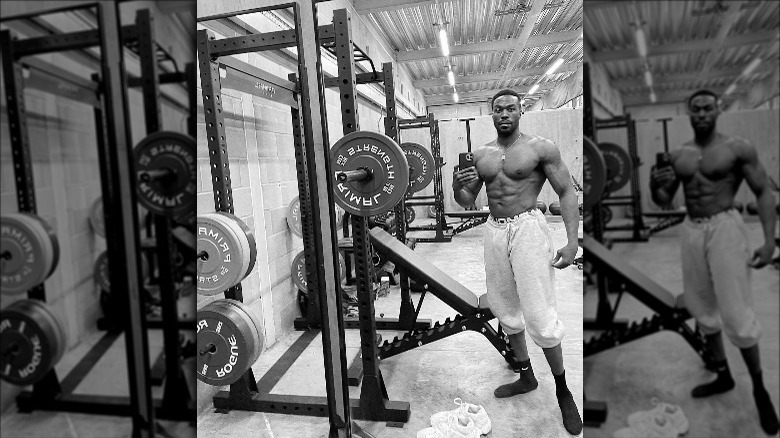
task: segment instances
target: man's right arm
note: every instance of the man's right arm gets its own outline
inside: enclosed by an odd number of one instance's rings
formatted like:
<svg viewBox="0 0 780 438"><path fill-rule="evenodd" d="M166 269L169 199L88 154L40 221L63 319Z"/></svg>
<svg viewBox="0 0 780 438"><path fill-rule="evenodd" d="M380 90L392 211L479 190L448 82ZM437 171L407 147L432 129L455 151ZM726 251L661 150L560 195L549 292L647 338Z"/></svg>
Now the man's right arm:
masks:
<svg viewBox="0 0 780 438"><path fill-rule="evenodd" d="M477 197L482 187L483 182L476 170L476 166L473 166L468 168L459 170L453 173L453 187L454 198L458 204L465 208L473 208ZM475 165L476 165L476 153L475 155Z"/></svg>
<svg viewBox="0 0 780 438"><path fill-rule="evenodd" d="M650 187L652 200L659 206L666 206L670 205L679 186L680 182L672 165L668 165L660 168L653 166L651 170ZM672 163L676 154L672 153Z"/></svg>

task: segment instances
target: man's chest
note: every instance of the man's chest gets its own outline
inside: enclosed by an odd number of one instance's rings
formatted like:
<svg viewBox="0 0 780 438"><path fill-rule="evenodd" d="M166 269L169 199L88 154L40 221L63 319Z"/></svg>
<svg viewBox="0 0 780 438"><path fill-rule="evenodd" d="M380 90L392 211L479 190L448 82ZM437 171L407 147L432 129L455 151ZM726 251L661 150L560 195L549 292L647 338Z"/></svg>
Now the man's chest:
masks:
<svg viewBox="0 0 780 438"><path fill-rule="evenodd" d="M506 150L500 149L496 149L489 151L481 158L477 164L477 170L483 180L489 181L501 174L508 176L513 179L521 179L529 177L536 171L539 166L539 158L534 154L529 151L524 151L520 148L515 146Z"/></svg>

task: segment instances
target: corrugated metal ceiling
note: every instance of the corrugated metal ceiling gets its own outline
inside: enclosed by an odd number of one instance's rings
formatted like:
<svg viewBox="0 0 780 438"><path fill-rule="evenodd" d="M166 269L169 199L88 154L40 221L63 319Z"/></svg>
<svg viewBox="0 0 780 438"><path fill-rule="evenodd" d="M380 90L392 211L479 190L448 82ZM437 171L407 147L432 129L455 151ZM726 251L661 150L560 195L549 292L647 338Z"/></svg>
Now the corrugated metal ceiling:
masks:
<svg viewBox="0 0 780 438"><path fill-rule="evenodd" d="M562 80L571 75L573 71L567 71L541 78L537 73L529 77L521 70L537 67L547 68L557 57L563 57L566 63L577 63L582 61L582 40L576 37L546 45L524 48L504 83L494 79L474 82L466 76L504 73L516 44L515 40L520 36L528 14L519 10L523 7L532 7L534 1L545 1L544 8L533 24L532 37L582 29L582 0L440 0L396 9L367 14L367 18L381 31L394 49L400 53L410 53L439 47L438 33L442 20L448 33L451 50L462 48L469 50L468 45L487 42L504 42L497 51L482 51L477 53L453 54L449 60L456 75L456 88L459 93L470 91L488 91L507 86L530 85L536 80ZM438 79L445 83L447 71L447 60L437 50L431 59L404 61L414 81ZM427 98L452 95L452 87L444 83L438 86L418 86ZM527 100L532 101L543 95L541 90Z"/></svg>
<svg viewBox="0 0 780 438"><path fill-rule="evenodd" d="M780 2L760 1L732 2L691 0L687 1L606 1L584 2L585 42L595 61L602 64L627 101L634 102L645 96L648 103L650 89L644 83L644 62L636 53L635 34L636 24L641 23L646 35L648 50L647 64L653 76L655 93L669 93L690 91L700 88L713 88L721 92L739 76L743 68L758 56L763 61L753 73L740 79L736 90L730 98L736 97L752 84L764 80L778 68L778 44L780 20ZM717 37L730 18L734 20L721 47L717 46ZM623 54L616 59L602 60L611 53ZM703 68L713 50L708 69Z"/></svg>

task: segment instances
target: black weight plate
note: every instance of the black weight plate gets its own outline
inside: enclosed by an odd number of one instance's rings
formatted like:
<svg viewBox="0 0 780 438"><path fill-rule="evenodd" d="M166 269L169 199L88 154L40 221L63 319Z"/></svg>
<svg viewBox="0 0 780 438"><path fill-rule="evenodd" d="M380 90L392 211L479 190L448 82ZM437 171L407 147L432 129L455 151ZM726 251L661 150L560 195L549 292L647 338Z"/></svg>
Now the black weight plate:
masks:
<svg viewBox="0 0 780 438"><path fill-rule="evenodd" d="M400 145L406 155L410 170L409 194L421 191L425 188L433 181L434 167L434 158L431 152L419 144L411 142L405 142Z"/></svg>
<svg viewBox="0 0 780 438"><path fill-rule="evenodd" d="M145 137L134 149L137 175L136 184L139 202L151 212L160 215L177 216L182 215L196 206L196 143L193 138L179 133L167 131L159 131ZM143 172L159 170L164 168L173 171L174 175L170 177L156 180L144 181L141 176Z"/></svg>
<svg viewBox="0 0 780 438"><path fill-rule="evenodd" d="M612 219L613 217L611 208L608 206L602 205L601 212L601 218L603 223L605 224L609 223Z"/></svg>
<svg viewBox="0 0 780 438"><path fill-rule="evenodd" d="M307 284L307 277L305 259L305 251L301 250L294 258L291 267L291 273L292 281L299 290L308 293ZM339 251L339 275L340 281L344 281L346 277L346 264L343 255Z"/></svg>
<svg viewBox="0 0 780 438"><path fill-rule="evenodd" d="M331 149L330 155L333 177L334 199L346 212L359 216L366 217L389 211L405 196L409 183L409 166L404 151L389 137L379 133L367 131L356 131L343 136ZM366 168L372 173L372 177L359 181L338 182L338 174L344 171L358 170Z"/></svg>
<svg viewBox="0 0 780 438"><path fill-rule="evenodd" d="M605 188L607 177L606 173L607 171L603 156L594 142L589 137L583 137L583 208L586 210L591 208L601 200Z"/></svg>
<svg viewBox="0 0 780 438"><path fill-rule="evenodd" d="M255 330L239 312L236 307L226 303L222 299L208 304L202 309L197 312L197 366L196 371L198 379L208 384L218 386L229 385L236 382L251 366L256 358L255 343Z"/></svg>
<svg viewBox="0 0 780 438"><path fill-rule="evenodd" d="M607 186L610 192L614 192L625 186L630 180L633 169L631 157L625 149L613 143L599 143L598 147L604 159L607 169L607 177L608 179Z"/></svg>
<svg viewBox="0 0 780 438"><path fill-rule="evenodd" d="M33 384L41 380L61 358L64 348L62 344L64 340L63 329L58 321L43 303L35 300L20 300L0 311L0 378L12 384L25 386Z"/></svg>
<svg viewBox="0 0 780 438"><path fill-rule="evenodd" d="M292 232L298 237L302 237L302 223L300 205L300 199L297 195L290 203L288 206L286 219L289 227Z"/></svg>

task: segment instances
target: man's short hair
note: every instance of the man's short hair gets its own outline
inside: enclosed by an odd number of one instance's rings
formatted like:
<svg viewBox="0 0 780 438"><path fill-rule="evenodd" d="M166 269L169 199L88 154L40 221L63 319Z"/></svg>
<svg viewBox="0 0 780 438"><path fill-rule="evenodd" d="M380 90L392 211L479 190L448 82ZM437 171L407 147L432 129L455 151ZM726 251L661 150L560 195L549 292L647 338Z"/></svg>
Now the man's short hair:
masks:
<svg viewBox="0 0 780 438"><path fill-rule="evenodd" d="M719 97L716 93L710 90L704 89L697 91L690 96L687 101L687 106L689 109L692 102L696 97L701 96L711 96L715 98L716 102L718 102L720 98Z"/></svg>
<svg viewBox="0 0 780 438"><path fill-rule="evenodd" d="M503 89L499 91L491 98L490 103L490 107L492 111L493 106L493 102L499 97L505 95L509 95L514 96L518 98L518 106L524 97L521 94L516 91L509 89Z"/></svg>

